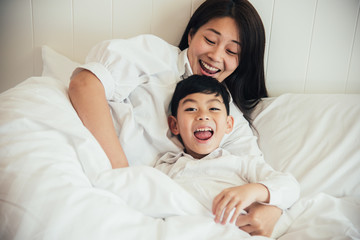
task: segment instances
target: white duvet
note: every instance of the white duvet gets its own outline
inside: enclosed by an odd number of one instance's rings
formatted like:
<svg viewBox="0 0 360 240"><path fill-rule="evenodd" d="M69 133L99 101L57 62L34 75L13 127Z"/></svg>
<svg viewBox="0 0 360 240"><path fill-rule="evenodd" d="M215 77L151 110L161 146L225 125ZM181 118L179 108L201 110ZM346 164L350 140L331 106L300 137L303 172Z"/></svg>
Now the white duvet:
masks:
<svg viewBox="0 0 360 240"><path fill-rule="evenodd" d="M123 169L111 170L109 162L101 148L79 119L68 98L66 82L49 77L34 77L0 95L0 239L197 239L266 239L261 237L252 237L233 226L215 224L210 213L190 195L164 174L150 167L140 166ZM360 239L360 190L359 186L360 166L360 95L297 95L289 94L276 98L257 117L254 123L260 135L259 143L267 161L278 170L291 172L300 182L302 189L302 197L278 223L287 232L279 239ZM318 116L310 109L311 105L316 105Z"/></svg>

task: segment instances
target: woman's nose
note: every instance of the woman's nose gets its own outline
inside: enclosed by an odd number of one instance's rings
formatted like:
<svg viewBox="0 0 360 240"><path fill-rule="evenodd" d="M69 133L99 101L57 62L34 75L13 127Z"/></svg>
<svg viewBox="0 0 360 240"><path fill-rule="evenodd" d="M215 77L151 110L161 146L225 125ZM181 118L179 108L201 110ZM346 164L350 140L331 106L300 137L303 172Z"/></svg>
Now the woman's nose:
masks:
<svg viewBox="0 0 360 240"><path fill-rule="evenodd" d="M209 56L210 59L216 62L219 62L221 60L222 56L222 49L218 46L214 47L213 47L211 52L210 52L208 56Z"/></svg>

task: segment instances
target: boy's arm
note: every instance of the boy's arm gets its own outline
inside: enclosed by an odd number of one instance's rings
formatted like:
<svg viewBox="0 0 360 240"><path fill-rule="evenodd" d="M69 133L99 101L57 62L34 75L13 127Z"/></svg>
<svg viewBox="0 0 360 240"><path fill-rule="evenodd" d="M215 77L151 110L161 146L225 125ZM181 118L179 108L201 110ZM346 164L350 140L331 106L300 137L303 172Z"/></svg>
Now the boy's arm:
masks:
<svg viewBox="0 0 360 240"><path fill-rule="evenodd" d="M255 160L258 158L251 158L250 160L251 164L248 165L247 177L245 178L251 183L260 183L265 186L268 190L269 194L269 200L268 204L272 205L284 210L292 206L299 197L300 195L300 186L296 179L289 173L277 171L272 168L269 164L267 164L261 160Z"/></svg>
<svg viewBox="0 0 360 240"><path fill-rule="evenodd" d="M263 184L257 183L251 183L235 187L227 188L217 195L213 201L213 206L212 210L215 217L215 222L225 224L231 212L235 209L231 219L230 218L230 223L233 223L245 208L246 208L255 202L265 203L269 203L270 199L270 194L268 189Z"/></svg>

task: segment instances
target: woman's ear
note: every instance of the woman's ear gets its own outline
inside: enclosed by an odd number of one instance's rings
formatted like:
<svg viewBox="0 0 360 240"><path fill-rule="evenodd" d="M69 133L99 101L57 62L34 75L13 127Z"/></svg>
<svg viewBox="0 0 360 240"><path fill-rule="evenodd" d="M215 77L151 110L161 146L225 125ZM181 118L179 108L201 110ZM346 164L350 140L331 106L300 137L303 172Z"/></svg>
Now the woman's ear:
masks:
<svg viewBox="0 0 360 240"><path fill-rule="evenodd" d="M234 123L234 119L233 116L229 115L228 117L227 115L227 127L225 132L227 133L225 134L228 134L232 131Z"/></svg>
<svg viewBox="0 0 360 240"><path fill-rule="evenodd" d="M190 46L191 41L194 34L192 29L191 28L188 34L188 46Z"/></svg>
<svg viewBox="0 0 360 240"><path fill-rule="evenodd" d="M174 135L179 135L178 125L177 123L177 119L173 116L172 115L168 117L168 124L171 131Z"/></svg>

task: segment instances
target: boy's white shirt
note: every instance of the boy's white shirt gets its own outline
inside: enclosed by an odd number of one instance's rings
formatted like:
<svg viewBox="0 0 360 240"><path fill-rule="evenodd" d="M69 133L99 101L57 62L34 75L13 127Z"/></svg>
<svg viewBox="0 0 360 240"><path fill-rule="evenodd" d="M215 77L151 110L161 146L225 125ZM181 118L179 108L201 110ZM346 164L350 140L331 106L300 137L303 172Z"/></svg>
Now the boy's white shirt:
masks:
<svg viewBox="0 0 360 240"><path fill-rule="evenodd" d="M260 183L266 186L270 193L270 200L269 204L276 206L282 209L288 209L298 199L300 187L295 178L289 174L275 171L259 157L253 156L236 156L221 148L219 148L208 155L201 159L195 159L185 152L175 153L168 152L158 160L155 167L163 172L173 179L190 193L207 208L211 211L213 199L222 191L227 188L243 185L249 183Z"/></svg>
<svg viewBox="0 0 360 240"><path fill-rule="evenodd" d="M94 46L88 55L85 64L76 69L74 74L82 69L87 69L97 76L103 84L119 139L128 159L130 165L144 165L154 166L155 162L166 152L180 152L182 147L177 138L173 137L167 126L168 107L177 82L192 74L187 55L187 49L182 51L153 35L142 35L127 40L119 39L105 41ZM262 154L257 145L257 140L244 117L237 107L231 101L230 110L235 119L234 128L231 134L225 136L220 146L238 156L247 155L257 156L262 160Z"/></svg>

